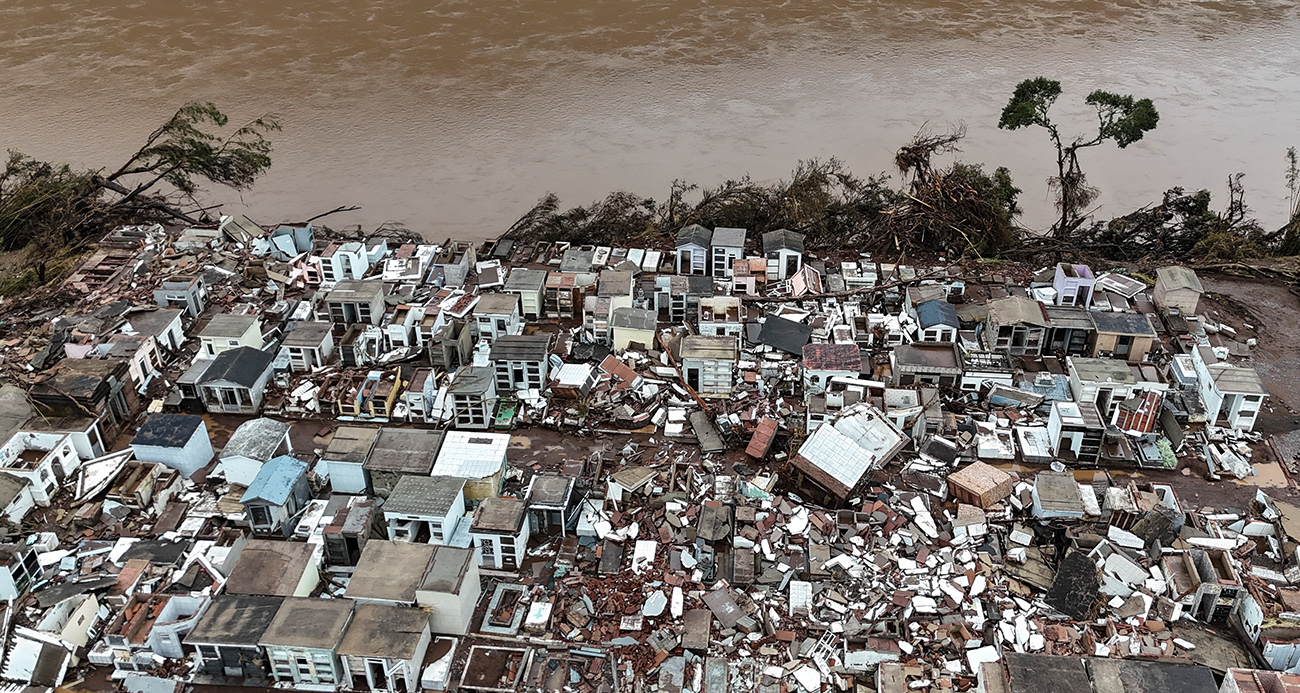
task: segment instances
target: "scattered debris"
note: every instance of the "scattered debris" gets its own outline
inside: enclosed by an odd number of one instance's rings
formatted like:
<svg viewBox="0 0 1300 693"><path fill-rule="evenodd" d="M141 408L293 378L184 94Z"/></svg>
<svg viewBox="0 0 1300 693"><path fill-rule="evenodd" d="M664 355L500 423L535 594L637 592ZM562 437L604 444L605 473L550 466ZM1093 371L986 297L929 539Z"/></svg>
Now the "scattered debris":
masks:
<svg viewBox="0 0 1300 693"><path fill-rule="evenodd" d="M1203 289L1191 269L1161 268L1153 294L1142 279L1067 263L1035 272L1009 266L912 265L806 253L798 232L686 227L671 250L546 243L426 244L388 234L344 238L301 223L265 229L240 216L210 228L115 233L70 279L71 305L6 315L0 365L19 397L0 396L8 429L0 460L5 542L0 551L5 681L56 688L101 666L133 690L160 690L172 682L398 690L717 692L732 690L954 691L1043 689L1035 673L1071 661L1070 685L1191 672L1178 687L1200 691L1212 666L1246 690L1273 675L1248 668L1294 669L1300 608L1300 509L1266 489L1290 487L1273 441L1254 430L1269 395L1249 361L1259 333L1196 313ZM1272 485L1216 508L1200 494L1266 476Z"/></svg>

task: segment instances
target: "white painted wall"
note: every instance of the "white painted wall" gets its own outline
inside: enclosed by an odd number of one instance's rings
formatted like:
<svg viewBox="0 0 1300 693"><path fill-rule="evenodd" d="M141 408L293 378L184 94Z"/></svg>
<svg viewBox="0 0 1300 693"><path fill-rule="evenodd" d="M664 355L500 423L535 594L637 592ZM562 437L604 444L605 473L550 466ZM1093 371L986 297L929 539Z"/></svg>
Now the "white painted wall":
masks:
<svg viewBox="0 0 1300 693"><path fill-rule="evenodd" d="M183 448L173 448L145 445L132 445L136 458L144 461L160 463L177 471L187 477L208 464L215 455L205 424L201 424Z"/></svg>

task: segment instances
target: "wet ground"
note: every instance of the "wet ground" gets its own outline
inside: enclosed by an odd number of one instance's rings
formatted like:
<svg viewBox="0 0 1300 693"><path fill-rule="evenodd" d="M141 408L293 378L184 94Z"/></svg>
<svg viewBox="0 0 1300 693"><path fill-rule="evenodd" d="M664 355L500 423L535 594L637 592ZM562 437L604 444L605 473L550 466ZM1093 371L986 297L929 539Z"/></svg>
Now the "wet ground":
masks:
<svg viewBox="0 0 1300 693"><path fill-rule="evenodd" d="M1286 433L1300 428L1300 299L1280 283L1261 282L1209 275L1201 278L1207 293L1202 299L1201 310L1209 317L1238 329L1238 339L1244 341L1253 336L1259 340L1251 362L1263 379L1270 393L1270 404L1261 415L1255 430L1265 433Z"/></svg>
<svg viewBox="0 0 1300 693"><path fill-rule="evenodd" d="M1238 339L1243 341L1252 336L1258 337L1258 345L1252 352L1251 362L1265 383L1270 396L1253 430L1273 437L1283 459L1295 459L1300 453L1300 299L1281 283L1252 281L1233 277L1207 275L1200 278L1208 293L1202 297L1201 309L1204 314L1238 329Z"/></svg>

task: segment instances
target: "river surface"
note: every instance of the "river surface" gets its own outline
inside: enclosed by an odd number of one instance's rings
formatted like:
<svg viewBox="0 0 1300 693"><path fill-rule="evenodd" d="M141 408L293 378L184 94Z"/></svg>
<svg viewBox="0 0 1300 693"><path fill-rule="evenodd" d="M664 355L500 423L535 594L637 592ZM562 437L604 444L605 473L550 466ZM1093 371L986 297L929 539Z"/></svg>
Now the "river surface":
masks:
<svg viewBox="0 0 1300 693"><path fill-rule="evenodd" d="M1271 228L1286 216L1283 151L1300 143L1300 11L1287 0L1096 2L1092 0L804 0L793 2L646 0L279 0L275 2L143 0L62 3L43 0L2 0L0 9L0 146L92 167L116 165L183 101L213 100L239 122L270 111L282 119L272 170L251 192L219 195L227 210L245 211L262 224L305 217L348 203L363 209L327 219L332 226L400 221L430 237L484 238L498 234L549 190L567 204L584 204L618 188L662 199L674 178L709 184L746 174L763 181L781 178L802 158L838 157L859 174L888 171L894 150L922 127L966 123L963 159L1010 167L1020 188L1029 226L1049 224L1051 149L1042 130L998 131L996 119L1016 81L1041 74L1061 80L1066 90L1055 112L1067 131L1085 132L1092 121L1081 100L1097 87L1154 99L1162 117L1158 129L1124 151L1107 145L1082 154L1084 170L1101 190L1100 216L1143 206L1169 187L1211 188L1220 202L1227 175L1244 171L1248 203Z"/></svg>

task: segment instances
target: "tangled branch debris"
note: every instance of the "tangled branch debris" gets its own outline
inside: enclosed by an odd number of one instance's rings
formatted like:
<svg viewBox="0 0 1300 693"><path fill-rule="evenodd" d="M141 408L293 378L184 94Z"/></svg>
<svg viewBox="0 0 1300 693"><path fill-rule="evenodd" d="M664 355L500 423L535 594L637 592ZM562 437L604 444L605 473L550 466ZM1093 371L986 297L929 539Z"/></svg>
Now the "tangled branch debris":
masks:
<svg viewBox="0 0 1300 693"><path fill-rule="evenodd" d="M12 150L0 176L0 251L25 249L38 286L47 283L46 264L119 226L170 223L196 224L207 219L209 210L195 200L202 185L215 184L237 190L247 189L271 166L271 144L266 135L281 129L276 119L269 115L256 118L226 134L222 132L229 120L213 103L194 102L184 105L147 137L143 145L115 170L107 174L99 170L77 170L65 164L45 163ZM5 293L20 293L7 286Z"/></svg>
<svg viewBox="0 0 1300 693"><path fill-rule="evenodd" d="M851 174L838 159L801 161L788 179L764 186L745 176L708 189L682 181L675 182L665 203L621 191L591 205L561 211L557 196L549 194L510 228L505 237L528 242L562 240L578 244L646 243L668 246L677 230L690 224L746 228L759 233L784 228L802 232L809 247L930 254L979 255L995 253L1018 238L1014 220L1019 211L1009 171L1000 167L990 176L978 165L957 162L946 168L934 168L933 157L956 152L965 129L959 128L939 135L923 131L897 153L895 162L906 183L902 189L890 188L887 174L862 178Z"/></svg>

